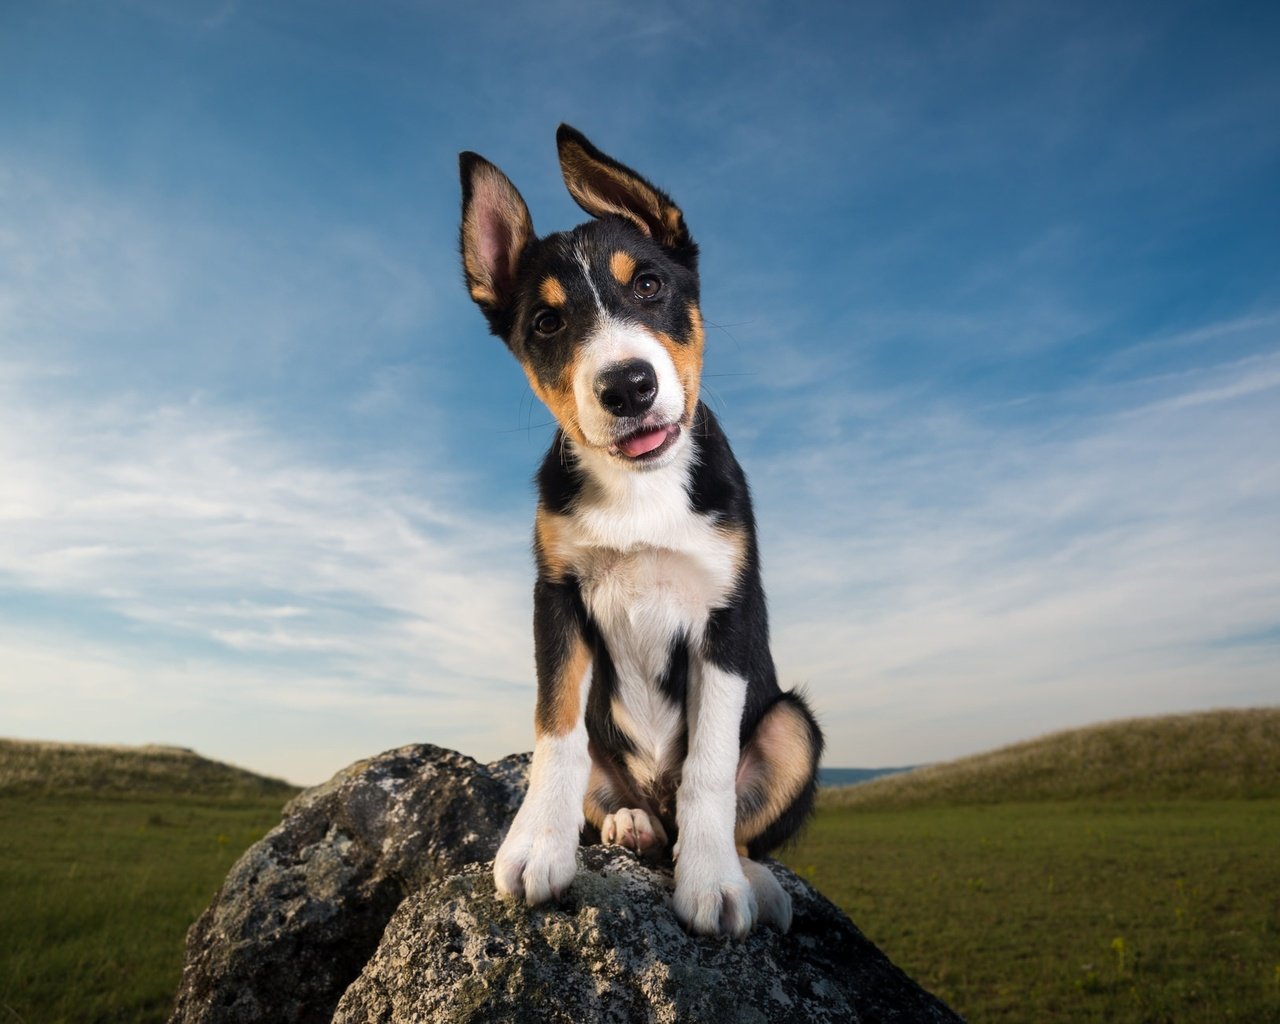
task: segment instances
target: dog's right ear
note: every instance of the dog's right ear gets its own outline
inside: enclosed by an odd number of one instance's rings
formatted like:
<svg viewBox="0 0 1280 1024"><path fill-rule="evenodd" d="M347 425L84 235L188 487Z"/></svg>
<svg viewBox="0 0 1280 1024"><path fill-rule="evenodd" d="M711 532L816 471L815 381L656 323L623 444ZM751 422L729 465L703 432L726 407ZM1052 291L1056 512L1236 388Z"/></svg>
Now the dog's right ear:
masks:
<svg viewBox="0 0 1280 1024"><path fill-rule="evenodd" d="M479 155L471 152L462 152L459 159L462 193L461 247L463 266L470 295L489 316L495 314L507 306L510 301L520 257L534 237L532 222L527 207L519 193L502 171Z"/></svg>
<svg viewBox="0 0 1280 1024"><path fill-rule="evenodd" d="M668 196L634 171L598 150L577 130L566 124L560 124L556 137L562 172L568 190L578 205L594 217L618 216L627 220L693 268L698 250L686 228L681 210Z"/></svg>

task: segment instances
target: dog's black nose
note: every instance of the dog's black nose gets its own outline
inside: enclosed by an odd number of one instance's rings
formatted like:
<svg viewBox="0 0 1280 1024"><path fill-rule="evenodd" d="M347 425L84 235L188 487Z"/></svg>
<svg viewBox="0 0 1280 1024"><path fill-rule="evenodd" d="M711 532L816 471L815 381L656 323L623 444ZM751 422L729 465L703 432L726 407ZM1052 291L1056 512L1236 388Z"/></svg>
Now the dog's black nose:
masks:
<svg viewBox="0 0 1280 1024"><path fill-rule="evenodd" d="M657 394L657 383L655 371L648 362L638 359L634 359L610 366L597 377L595 383L595 392L602 406L609 412L618 417L637 417L647 412L653 404Z"/></svg>

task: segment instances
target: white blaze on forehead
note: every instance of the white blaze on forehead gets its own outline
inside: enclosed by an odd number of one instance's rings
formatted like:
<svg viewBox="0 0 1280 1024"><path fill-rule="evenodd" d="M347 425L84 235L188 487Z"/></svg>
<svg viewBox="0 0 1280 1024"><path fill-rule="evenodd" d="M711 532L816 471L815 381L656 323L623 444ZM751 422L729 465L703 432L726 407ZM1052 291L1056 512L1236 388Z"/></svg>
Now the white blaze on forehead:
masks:
<svg viewBox="0 0 1280 1024"><path fill-rule="evenodd" d="M678 422L684 414L685 399L684 388L668 350L649 330L638 324L614 318L602 312L597 326L584 341L582 351L577 363L573 384L579 423L588 442L605 448L615 442L620 420L601 406L595 391L595 382L604 369L622 362L638 359L649 363L654 369L657 385L657 396L649 414L651 418L665 424Z"/></svg>
<svg viewBox="0 0 1280 1024"><path fill-rule="evenodd" d="M598 312L602 317L606 315L605 309L599 292L591 274L589 257L581 246L575 245L573 249L573 257L581 269L584 277L594 299Z"/></svg>

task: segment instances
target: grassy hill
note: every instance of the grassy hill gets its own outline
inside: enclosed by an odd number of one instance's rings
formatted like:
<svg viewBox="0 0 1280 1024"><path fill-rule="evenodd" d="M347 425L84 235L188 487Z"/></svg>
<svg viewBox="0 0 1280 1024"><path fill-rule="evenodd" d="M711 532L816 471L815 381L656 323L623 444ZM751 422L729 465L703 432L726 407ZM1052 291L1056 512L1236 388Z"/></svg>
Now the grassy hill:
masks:
<svg viewBox="0 0 1280 1024"><path fill-rule="evenodd" d="M283 781L210 760L184 748L164 746L137 747L77 744L0 739L0 796L85 796L141 798L180 797L239 801L263 798L284 801L297 792L297 788Z"/></svg>
<svg viewBox="0 0 1280 1024"><path fill-rule="evenodd" d="M938 804L987 804L1049 800L1106 799L1144 800L1221 799L1280 797L1280 708L1219 711L1118 721L1056 733L975 756L822 792L821 806L883 808Z"/></svg>

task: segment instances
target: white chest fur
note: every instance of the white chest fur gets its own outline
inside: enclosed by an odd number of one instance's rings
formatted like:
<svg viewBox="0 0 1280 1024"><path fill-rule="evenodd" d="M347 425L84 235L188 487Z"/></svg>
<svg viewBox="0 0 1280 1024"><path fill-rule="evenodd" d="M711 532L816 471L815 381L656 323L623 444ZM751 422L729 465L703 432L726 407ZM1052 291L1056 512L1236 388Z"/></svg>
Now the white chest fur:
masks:
<svg viewBox="0 0 1280 1024"><path fill-rule="evenodd" d="M671 642L680 635L699 641L710 612L728 602L742 565L742 534L692 510L687 490L691 449L686 443L673 464L651 473L631 472L608 466L592 474L573 515L565 518L557 531L558 560L570 566L580 582L584 603L607 639L620 642L614 657L626 657L649 682L665 668Z"/></svg>
<svg viewBox="0 0 1280 1024"><path fill-rule="evenodd" d="M618 684L611 707L615 722L634 743L638 754L633 769L641 782L668 766L681 736L683 710L664 696L659 687L676 641L683 638L697 647L712 611L728 603L742 565L742 535L691 509L686 488L690 456L687 451L671 465L651 473L620 472L614 466L593 475L574 514L560 521L555 532L555 558L577 577L586 609L602 636L614 665Z"/></svg>

